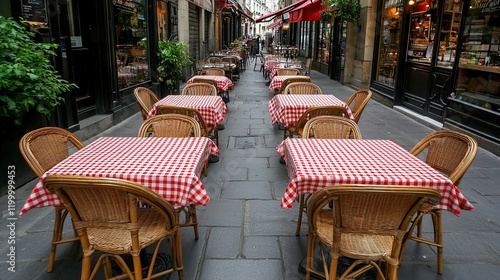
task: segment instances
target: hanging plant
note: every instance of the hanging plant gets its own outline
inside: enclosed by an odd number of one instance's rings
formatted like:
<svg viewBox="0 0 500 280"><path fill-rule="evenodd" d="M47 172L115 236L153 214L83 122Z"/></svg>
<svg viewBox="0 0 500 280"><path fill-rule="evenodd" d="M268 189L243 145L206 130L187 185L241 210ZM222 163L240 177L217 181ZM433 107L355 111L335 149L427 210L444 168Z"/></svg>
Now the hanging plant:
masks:
<svg viewBox="0 0 500 280"><path fill-rule="evenodd" d="M324 11L320 13L320 17L322 22L330 22L333 18L333 13L331 11L327 10Z"/></svg>
<svg viewBox="0 0 500 280"><path fill-rule="evenodd" d="M359 20L360 14L361 9L360 0L324 0L322 4L323 6L327 6L332 8L335 12L335 16L343 21L348 21L355 22Z"/></svg>

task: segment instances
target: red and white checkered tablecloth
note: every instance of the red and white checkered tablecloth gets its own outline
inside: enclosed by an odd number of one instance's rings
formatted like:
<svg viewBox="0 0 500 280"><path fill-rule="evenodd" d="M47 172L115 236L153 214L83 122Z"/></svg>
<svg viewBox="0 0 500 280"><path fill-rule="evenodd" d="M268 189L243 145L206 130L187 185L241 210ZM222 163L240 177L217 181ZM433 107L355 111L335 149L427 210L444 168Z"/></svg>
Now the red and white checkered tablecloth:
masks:
<svg viewBox="0 0 500 280"><path fill-rule="evenodd" d="M471 210L475 207L470 204L457 187L445 176L394 142L389 140L328 139L314 139L288 138L277 147L277 151L286 161L287 170L290 181L282 198L281 208L291 208L300 194L313 193L327 186L346 184L372 184L410 186L422 186L429 187L439 190L441 194L441 200L438 208L450 211L459 217L461 209Z"/></svg>
<svg viewBox="0 0 500 280"><path fill-rule="evenodd" d="M217 83L217 88L220 90L224 91L228 91L234 84L231 80L225 76L202 75L196 75L192 77L185 83L188 84L192 83L195 78L210 79L215 80Z"/></svg>
<svg viewBox="0 0 500 280"><path fill-rule="evenodd" d="M271 116L273 124L280 123L286 127L295 124L302 114L310 108L314 107L323 106L339 105L345 107L348 113L348 118L353 119L354 117L352 112L347 104L333 95L326 94L318 95L304 95L300 94L294 95L282 94L278 94L269 101L269 112Z"/></svg>
<svg viewBox="0 0 500 280"><path fill-rule="evenodd" d="M301 77L310 78L309 76L295 75L286 75L282 76L274 76L271 81L269 86L269 90L280 89L284 81L285 80L289 78L294 78Z"/></svg>
<svg viewBox="0 0 500 280"><path fill-rule="evenodd" d="M228 110L226 105L220 96L207 96L185 95L168 95L153 105L151 109L148 113L148 118L156 115L157 111L157 107L163 105L194 108L200 112L206 124L211 126L215 126L220 124L224 119L224 117Z"/></svg>
<svg viewBox="0 0 500 280"><path fill-rule="evenodd" d="M21 215L32 208L48 206L62 206L62 202L58 197L47 190L43 183L43 179L48 175L58 174L63 175L105 177L124 179L139 183L151 189L170 202L177 208L191 204L200 205L207 205L210 199L199 177L210 154L218 154L219 150L213 141L205 137L177 138L149 137L101 137L89 145L73 154L46 172L39 180L21 210Z"/></svg>

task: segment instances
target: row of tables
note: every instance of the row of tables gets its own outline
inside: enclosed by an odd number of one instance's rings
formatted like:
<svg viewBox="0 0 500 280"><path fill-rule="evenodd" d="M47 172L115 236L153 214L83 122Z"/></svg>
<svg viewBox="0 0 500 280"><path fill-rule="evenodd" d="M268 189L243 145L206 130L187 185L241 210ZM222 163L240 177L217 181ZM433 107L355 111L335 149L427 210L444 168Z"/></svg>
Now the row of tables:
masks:
<svg viewBox="0 0 500 280"><path fill-rule="evenodd" d="M38 181L21 210L21 215L34 208L48 206L63 206L62 202L58 197L47 190L42 182L47 175L62 175L108 177L130 180L141 184L151 189L173 204L177 208L192 205L207 205L210 199L200 179L201 172L210 155L218 155L219 149L211 139L205 137L193 138L157 138L121 137L102 137L68 157L45 173ZM222 123L228 110L226 105L220 96L169 95L154 104L148 114L148 118L155 116L162 105L194 108L199 111L207 124L216 126ZM227 91L234 86L234 82L224 76L205 76L197 75L188 80L187 84L191 83L198 77L216 81L218 90Z"/></svg>
<svg viewBox="0 0 500 280"><path fill-rule="evenodd" d="M283 195L281 203L281 208L291 208L301 194L311 194L327 186L345 184L363 184L409 186L426 186L439 190L441 194L441 200L437 208L450 211L459 217L461 209L471 210L475 207L466 199L452 181L417 157L411 154L398 144L390 140L356 139L316 139L288 138L275 148L277 152L285 161L288 175L290 181ZM311 107L337 105L345 106L351 119L353 115L347 104L333 95L295 95L277 94L269 102L269 111L273 124L280 124L285 127L295 124L302 114ZM273 76L270 81L269 90L280 88L286 79L298 76ZM268 71L275 71L276 62L270 63L266 60Z"/></svg>
<svg viewBox="0 0 500 280"><path fill-rule="evenodd" d="M142 184L158 193L177 208L189 205L207 205L210 199L200 179L201 172L209 156L219 154L219 148L209 138L149 138L127 137L102 137L67 158L52 168L39 179L22 209L21 214L38 207L63 205L61 200L45 188L42 181L46 176L54 174L64 175L109 177L129 180ZM278 154L285 159L288 176L290 181L283 195L281 203L281 208L291 208L300 194L313 193L326 186L341 184L372 184L418 186L427 186L439 190L442 196L439 208L450 211L459 217L461 209L470 210L474 208L450 180L404 149L395 142L387 140L321 139L297 139L287 138L276 149ZM336 105L343 105L350 109L344 102L332 95L284 95L280 94L273 97L269 102L269 110L273 124L280 123L285 126L295 124L302 113L313 106ZM159 105L187 106L199 110L208 125L219 125L227 112L227 107L219 96L184 96L170 95L155 103L148 116L155 116ZM201 76L215 79L220 90L229 90L234 84L228 77L213 76Z"/></svg>

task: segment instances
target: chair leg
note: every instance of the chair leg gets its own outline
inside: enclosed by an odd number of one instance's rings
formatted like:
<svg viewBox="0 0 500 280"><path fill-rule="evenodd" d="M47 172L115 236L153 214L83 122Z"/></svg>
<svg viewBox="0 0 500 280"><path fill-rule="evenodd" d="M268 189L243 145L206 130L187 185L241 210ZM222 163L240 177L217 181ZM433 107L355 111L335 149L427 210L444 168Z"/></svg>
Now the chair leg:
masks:
<svg viewBox="0 0 500 280"><path fill-rule="evenodd" d="M399 259L400 263L403 257L406 246L408 241L411 240L433 246L437 248L437 268L438 274L443 274L443 253L442 232L442 211L438 209L439 210L432 210L428 212L423 212L419 211L416 217L412 223L409 229L406 233L402 243ZM434 239L433 241L425 239L421 237L422 219L426 214L430 214L432 218L434 234ZM417 236L413 235L416 226L417 228ZM420 231L420 235L418 234Z"/></svg>
<svg viewBox="0 0 500 280"><path fill-rule="evenodd" d="M300 235L301 224L302 220L302 216L305 209L305 195L301 194L300 196L299 194L299 211L297 224L296 231L295 235L298 236Z"/></svg>
<svg viewBox="0 0 500 280"><path fill-rule="evenodd" d="M442 211L440 210L433 210L432 213L434 229L434 240L437 245L437 262L438 262L437 266L438 274L442 275L443 273L443 252L442 231Z"/></svg>
<svg viewBox="0 0 500 280"><path fill-rule="evenodd" d="M75 241L79 241L79 238L77 234L74 228L75 235L76 236L72 238L62 239L62 233L64 225L65 220L69 212L68 212L64 206L55 207L55 218L53 231L53 235L51 245L51 249L49 257L47 272L52 272L55 259L56 249L57 245L61 244Z"/></svg>
<svg viewBox="0 0 500 280"><path fill-rule="evenodd" d="M195 237L195 240L199 240L198 222L197 217L196 206L192 204L189 207L189 214L191 218L191 223L193 224L193 228Z"/></svg>

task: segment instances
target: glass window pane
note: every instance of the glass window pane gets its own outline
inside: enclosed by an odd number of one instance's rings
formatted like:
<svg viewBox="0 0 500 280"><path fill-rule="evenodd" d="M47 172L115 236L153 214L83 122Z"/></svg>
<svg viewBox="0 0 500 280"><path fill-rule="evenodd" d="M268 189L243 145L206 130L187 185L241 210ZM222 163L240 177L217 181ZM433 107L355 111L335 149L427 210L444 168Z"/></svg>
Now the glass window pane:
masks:
<svg viewBox="0 0 500 280"><path fill-rule="evenodd" d="M378 70L376 80L381 83L392 87L395 85L396 69L398 54L398 49L400 41L402 20L404 6L403 2L398 1L386 0L384 3L382 18L382 22L379 46Z"/></svg>
<svg viewBox="0 0 500 280"><path fill-rule="evenodd" d="M117 1L114 5L115 29L116 43L116 58L118 73L118 81L119 89L126 88L149 80L148 61L146 52L148 43L147 36L147 32L146 9L145 0L128 0L124 1Z"/></svg>
<svg viewBox="0 0 500 280"><path fill-rule="evenodd" d="M439 50L437 57L437 61L436 65L439 66L451 69L455 60L456 54L456 44L460 27L460 23L462 14L462 2L457 3L453 0L445 0L444 9L440 31Z"/></svg>

